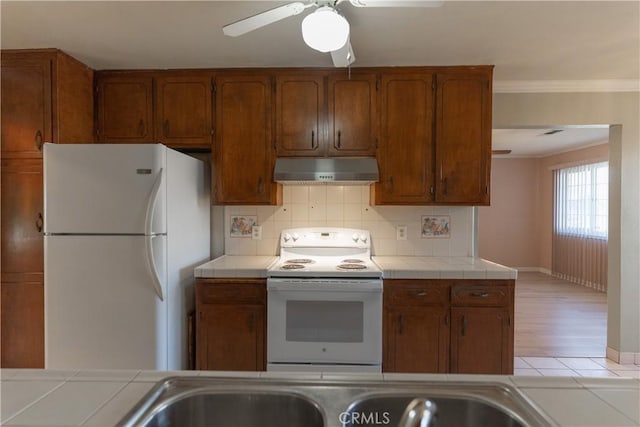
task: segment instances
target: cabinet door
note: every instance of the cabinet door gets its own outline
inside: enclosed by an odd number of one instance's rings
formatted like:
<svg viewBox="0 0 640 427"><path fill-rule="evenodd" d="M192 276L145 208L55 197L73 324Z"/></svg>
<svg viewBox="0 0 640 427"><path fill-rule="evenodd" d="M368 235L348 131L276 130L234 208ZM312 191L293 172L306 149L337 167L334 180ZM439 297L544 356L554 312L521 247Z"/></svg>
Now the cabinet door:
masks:
<svg viewBox="0 0 640 427"><path fill-rule="evenodd" d="M448 373L449 351L449 334L448 309L434 306L424 306L422 307L405 307L388 310L385 316L386 334L383 367L385 372L409 372L432 373Z"/></svg>
<svg viewBox="0 0 640 427"><path fill-rule="evenodd" d="M15 160L3 159L1 174L1 247L2 281L9 281L23 280L27 275L30 280L34 274L41 280L43 269L43 188L42 159L29 159Z"/></svg>
<svg viewBox="0 0 640 427"><path fill-rule="evenodd" d="M377 132L376 126L377 122L377 107L376 74L362 74L349 77L341 75L331 75L328 80L328 151L330 156L375 156Z"/></svg>
<svg viewBox="0 0 640 427"><path fill-rule="evenodd" d="M209 76L177 76L172 77L156 77L156 133L158 141L171 146L201 148L210 148L212 133L212 82Z"/></svg>
<svg viewBox="0 0 640 427"><path fill-rule="evenodd" d="M473 72L445 73L437 75L436 160L436 184L437 192L436 199L437 203L489 205L489 189L491 150L491 72Z"/></svg>
<svg viewBox="0 0 640 427"><path fill-rule="evenodd" d="M374 185L374 199L376 204L424 204L432 201L433 177L433 111L434 103L433 76L429 74L398 74L396 75L383 75L381 79L381 133L378 154L380 173L380 181Z"/></svg>
<svg viewBox="0 0 640 427"><path fill-rule="evenodd" d="M52 98L51 61L47 58L31 58L19 59L3 57L1 67L1 121L0 128L2 158L14 157L42 157L42 146L44 142L52 142Z"/></svg>
<svg viewBox="0 0 640 427"><path fill-rule="evenodd" d="M321 156L326 152L324 132L324 80L322 76L307 75L303 76L277 76L276 81L276 151L278 156Z"/></svg>
<svg viewBox="0 0 640 427"><path fill-rule="evenodd" d="M1 263L2 267L1 302L1 344L2 351L1 368L44 368L44 305L43 282L43 194L42 159L27 159L15 160L3 159L1 165Z"/></svg>
<svg viewBox="0 0 640 427"><path fill-rule="evenodd" d="M264 306L211 304L202 305L198 314L199 318L197 343L198 361L197 369L214 370L261 371L265 370L265 324L264 320L266 315Z"/></svg>
<svg viewBox="0 0 640 427"><path fill-rule="evenodd" d="M218 77L216 81L216 140L212 151L214 172L212 189L214 202L224 204L280 204L278 188L273 181L273 165L274 161L271 128L271 79L266 76L254 76L230 76Z"/></svg>
<svg viewBox="0 0 640 427"><path fill-rule="evenodd" d="M99 77L97 86L98 94L98 141L106 143L154 143L153 122L153 82L151 76L141 76L123 75L121 76L105 76Z"/></svg>
<svg viewBox="0 0 640 427"><path fill-rule="evenodd" d="M0 309L1 314L0 325L0 344L2 349L0 367L5 368L44 368L44 289L42 281L11 282L3 280L1 284Z"/></svg>
<svg viewBox="0 0 640 427"><path fill-rule="evenodd" d="M451 372L469 374L513 374L513 353L511 343L511 321L508 308L471 307L455 307L451 309L452 318L451 329Z"/></svg>

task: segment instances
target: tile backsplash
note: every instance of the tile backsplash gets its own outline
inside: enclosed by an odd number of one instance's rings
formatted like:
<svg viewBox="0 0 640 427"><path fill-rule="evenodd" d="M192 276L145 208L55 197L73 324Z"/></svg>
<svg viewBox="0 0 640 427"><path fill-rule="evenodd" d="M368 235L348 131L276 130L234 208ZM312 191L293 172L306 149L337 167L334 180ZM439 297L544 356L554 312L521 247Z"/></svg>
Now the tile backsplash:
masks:
<svg viewBox="0 0 640 427"><path fill-rule="evenodd" d="M367 229L371 232L373 255L424 256L473 256L473 226L474 214L473 207L395 206L369 206L369 186L297 185L283 187L283 206L225 206L224 211L224 253L230 255L279 255L279 239L281 230L287 228L320 226L333 227L343 227ZM422 236L422 221L425 216L448 216L448 238L430 238ZM231 231L232 217L257 217L256 225L262 226L261 240L254 240L249 235L241 237ZM396 240L396 226L407 226L407 240ZM431 235L425 231L425 236Z"/></svg>

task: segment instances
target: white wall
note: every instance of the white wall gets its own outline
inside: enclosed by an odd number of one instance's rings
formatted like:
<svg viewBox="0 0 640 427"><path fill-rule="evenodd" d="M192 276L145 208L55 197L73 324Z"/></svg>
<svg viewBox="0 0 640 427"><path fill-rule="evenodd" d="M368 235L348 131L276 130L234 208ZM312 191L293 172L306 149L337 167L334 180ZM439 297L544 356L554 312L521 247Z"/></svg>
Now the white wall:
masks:
<svg viewBox="0 0 640 427"><path fill-rule="evenodd" d="M441 256L471 256L473 244L473 207L381 206L374 207L369 205L369 186L295 185L288 185L283 187L283 205L279 207L269 206L225 206L225 253L231 255L277 255L279 250L278 245L281 230L285 228L319 226L359 228L370 230L372 236L372 251L374 255ZM422 238L420 225L422 215L450 215L451 233L450 238ZM257 224L262 226L262 240L230 236L231 216L257 216ZM396 240L396 225L406 225L408 229L407 241Z"/></svg>

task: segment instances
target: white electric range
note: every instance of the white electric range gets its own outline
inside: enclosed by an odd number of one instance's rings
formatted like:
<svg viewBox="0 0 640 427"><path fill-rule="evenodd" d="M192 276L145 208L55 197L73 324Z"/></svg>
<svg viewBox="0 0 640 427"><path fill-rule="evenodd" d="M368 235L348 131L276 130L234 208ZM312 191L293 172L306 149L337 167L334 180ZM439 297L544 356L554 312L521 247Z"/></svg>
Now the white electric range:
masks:
<svg viewBox="0 0 640 427"><path fill-rule="evenodd" d="M268 305L267 340L267 370L323 371L380 371L382 355L382 272L371 260L371 240L369 231L357 229L317 227L282 230L280 241L281 252L279 260L267 272Z"/></svg>

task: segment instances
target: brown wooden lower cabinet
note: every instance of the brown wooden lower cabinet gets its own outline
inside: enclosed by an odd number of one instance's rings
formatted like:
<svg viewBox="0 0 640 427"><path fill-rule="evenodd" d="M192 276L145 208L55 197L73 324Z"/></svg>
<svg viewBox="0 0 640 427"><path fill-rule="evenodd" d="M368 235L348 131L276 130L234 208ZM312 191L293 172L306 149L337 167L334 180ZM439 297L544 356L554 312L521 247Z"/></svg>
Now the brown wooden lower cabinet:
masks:
<svg viewBox="0 0 640 427"><path fill-rule="evenodd" d="M266 279L197 279L196 284L196 369L209 370L262 371L266 369Z"/></svg>
<svg viewBox="0 0 640 427"><path fill-rule="evenodd" d="M1 321L0 325L1 337L1 366L7 368L44 368L44 292L43 281L1 282Z"/></svg>
<svg viewBox="0 0 640 427"><path fill-rule="evenodd" d="M513 306L513 289L515 282L511 280L384 280L383 372L493 374L513 374Z"/></svg>

